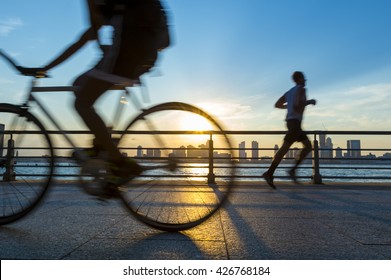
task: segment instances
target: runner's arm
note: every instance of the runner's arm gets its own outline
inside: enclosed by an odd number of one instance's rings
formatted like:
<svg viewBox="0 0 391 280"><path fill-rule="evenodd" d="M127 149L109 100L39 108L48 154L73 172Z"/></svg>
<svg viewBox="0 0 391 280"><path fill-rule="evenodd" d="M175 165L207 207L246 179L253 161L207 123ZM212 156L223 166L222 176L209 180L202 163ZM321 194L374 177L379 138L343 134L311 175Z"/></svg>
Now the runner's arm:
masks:
<svg viewBox="0 0 391 280"><path fill-rule="evenodd" d="M294 109L298 112L303 112L305 107L309 105L314 105L316 104L316 100L313 99L307 100L306 93L306 89L303 87L301 87L297 93L295 99Z"/></svg>
<svg viewBox="0 0 391 280"><path fill-rule="evenodd" d="M283 95L279 98L275 104L275 107L281 109L287 109L286 100L285 94Z"/></svg>

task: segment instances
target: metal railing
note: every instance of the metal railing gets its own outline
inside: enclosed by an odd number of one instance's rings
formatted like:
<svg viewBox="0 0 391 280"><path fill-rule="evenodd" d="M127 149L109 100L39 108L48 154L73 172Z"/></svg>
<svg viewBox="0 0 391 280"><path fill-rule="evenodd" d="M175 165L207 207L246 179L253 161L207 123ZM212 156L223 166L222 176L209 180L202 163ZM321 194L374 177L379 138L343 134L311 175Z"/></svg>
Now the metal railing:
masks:
<svg viewBox="0 0 391 280"><path fill-rule="evenodd" d="M320 131L306 131L313 141L313 150L311 154L303 163L301 167L302 173L298 174L298 178L312 180L314 184L319 184L325 181L341 180L350 181L354 180L369 181L387 181L391 180L391 147L380 147L362 148L346 147L340 148L320 146L319 140L324 135L336 137L344 136L345 138L353 136L358 137L379 137L383 140L391 136L391 131ZM209 182L213 182L218 175L215 171L224 167L219 164L218 158L214 157L215 153L223 150L231 155L230 160L237 162L236 166L238 171L236 177L241 180L261 180L263 171L270 165L275 147L262 147L240 148L236 142L232 143L234 147L229 149L225 148L220 148L214 145L213 141L217 134L225 134L237 139L238 144L242 138L251 136L256 137L266 137L279 136L275 142L282 142L282 137L287 131L206 131L202 132L186 131L154 131L153 134L174 134L178 135L185 134L204 134L209 136L209 147L205 148L193 148L198 151L205 150L205 156L194 158L184 157L180 159L197 160L204 163L204 167L208 169L207 175L205 175ZM290 167L295 158L286 156L277 170L275 177L278 179L284 179L288 178L282 171ZM340 153L345 151L346 153L355 151L359 154L363 152L377 153L377 156L333 156L336 152ZM65 132L70 135L91 135L89 131L69 130ZM241 157L239 151L251 152L260 155L257 157ZM72 149L65 146L54 146L55 154ZM4 131L4 135L11 134L30 134L33 132L16 131ZM74 177L76 174L67 174L67 172L62 172L61 174L57 173L56 176L61 177ZM66 165L60 165L62 169L78 167L75 163L70 163ZM148 134L152 132L140 131L133 131L127 133L136 134ZM143 159L153 160L157 161L163 159L160 157L143 157ZM166 147L163 149L175 151L183 148L173 147ZM47 131L52 135L61 134L58 131ZM155 149L158 147L143 147L144 150L151 149ZM332 154L332 156L323 156L325 151ZM128 147L129 150L136 150L138 147ZM113 131L113 134L121 134L121 131ZM28 147L28 149L39 149L39 147ZM270 156L261 156L268 152ZM65 156L61 156L62 159L69 159Z"/></svg>

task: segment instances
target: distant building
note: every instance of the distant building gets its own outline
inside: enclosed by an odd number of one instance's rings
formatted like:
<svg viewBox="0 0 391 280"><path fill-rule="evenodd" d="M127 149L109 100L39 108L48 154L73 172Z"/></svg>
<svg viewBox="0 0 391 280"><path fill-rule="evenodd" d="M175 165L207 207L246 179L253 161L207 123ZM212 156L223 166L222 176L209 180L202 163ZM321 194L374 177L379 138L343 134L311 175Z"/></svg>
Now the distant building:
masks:
<svg viewBox="0 0 391 280"><path fill-rule="evenodd" d="M143 158L143 150L141 145L140 144L137 148L137 157L141 158L142 156Z"/></svg>
<svg viewBox="0 0 391 280"><path fill-rule="evenodd" d="M170 157L174 157L185 158L186 156L186 147L182 145L182 146L179 147L179 149L173 150L173 151L170 155Z"/></svg>
<svg viewBox="0 0 391 280"><path fill-rule="evenodd" d="M289 149L285 157L289 159L296 159L298 156L300 152L299 148L295 147L296 148Z"/></svg>
<svg viewBox="0 0 391 280"><path fill-rule="evenodd" d="M326 159L333 158L333 146L332 139L329 137L326 138L326 134L320 134L319 137L319 147L320 151L319 154L320 158L324 158Z"/></svg>
<svg viewBox="0 0 391 280"><path fill-rule="evenodd" d="M361 144L360 140L348 140L347 143L347 157L350 158L360 158L361 156Z"/></svg>
<svg viewBox="0 0 391 280"><path fill-rule="evenodd" d="M327 137L326 140L324 153L324 157L327 158L331 158L329 159L333 158L333 146L332 139L329 137Z"/></svg>
<svg viewBox="0 0 391 280"><path fill-rule="evenodd" d="M231 154L229 153L222 153L214 152L213 155L213 157L219 159L219 158L222 159L229 159L231 158Z"/></svg>
<svg viewBox="0 0 391 280"><path fill-rule="evenodd" d="M199 157L201 157L205 158L209 157L209 139L206 144L202 144L198 146L199 150Z"/></svg>
<svg viewBox="0 0 391 280"><path fill-rule="evenodd" d="M343 156L342 148L338 147L336 149L336 156L335 157L339 159L344 157Z"/></svg>
<svg viewBox="0 0 391 280"><path fill-rule="evenodd" d="M188 145L187 148L187 157L192 158L204 158L208 157L209 153L208 148L208 142L207 145L203 144L199 145L198 148L197 148L192 145Z"/></svg>
<svg viewBox="0 0 391 280"><path fill-rule="evenodd" d="M154 157L154 152L152 148L148 148L146 151L146 156L150 158Z"/></svg>
<svg viewBox="0 0 391 280"><path fill-rule="evenodd" d="M156 148L154 149L153 150L153 156L156 158L160 158L161 156L161 150Z"/></svg>
<svg viewBox="0 0 391 280"><path fill-rule="evenodd" d="M252 155L251 159L252 161L256 161L259 160L259 143L256 141L252 141Z"/></svg>
<svg viewBox="0 0 391 280"><path fill-rule="evenodd" d="M383 158L388 158L386 159L391 158L391 153L387 152L388 153L384 153L382 157Z"/></svg>
<svg viewBox="0 0 391 280"><path fill-rule="evenodd" d="M319 137L319 148L322 149L326 148L326 134L320 134ZM320 150L320 157L323 158L325 157L324 152L323 150Z"/></svg>
<svg viewBox="0 0 391 280"><path fill-rule="evenodd" d="M245 141L241 141L243 142L239 143L239 161L246 161L247 159L247 154L245 148Z"/></svg>
<svg viewBox="0 0 391 280"><path fill-rule="evenodd" d="M4 124L0 124L0 157L4 156L3 155L4 140L4 136L5 126Z"/></svg>

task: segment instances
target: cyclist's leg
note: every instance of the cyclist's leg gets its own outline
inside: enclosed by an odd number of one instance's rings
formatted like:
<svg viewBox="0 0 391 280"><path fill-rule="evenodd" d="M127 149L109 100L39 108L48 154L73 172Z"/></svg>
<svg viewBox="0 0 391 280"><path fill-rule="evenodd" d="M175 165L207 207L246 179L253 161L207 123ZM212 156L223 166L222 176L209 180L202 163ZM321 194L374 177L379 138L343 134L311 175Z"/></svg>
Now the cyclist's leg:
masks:
<svg viewBox="0 0 391 280"><path fill-rule="evenodd" d="M110 158L109 160L115 163L120 162L122 158L121 154L113 142L110 134L107 129L106 125L99 115L96 112L93 106L96 100L112 86L112 84L105 81L99 80L89 76L86 74L82 74L73 84L79 88L75 93L76 98L75 101L75 108L87 126L95 136L98 143L100 145L108 152Z"/></svg>

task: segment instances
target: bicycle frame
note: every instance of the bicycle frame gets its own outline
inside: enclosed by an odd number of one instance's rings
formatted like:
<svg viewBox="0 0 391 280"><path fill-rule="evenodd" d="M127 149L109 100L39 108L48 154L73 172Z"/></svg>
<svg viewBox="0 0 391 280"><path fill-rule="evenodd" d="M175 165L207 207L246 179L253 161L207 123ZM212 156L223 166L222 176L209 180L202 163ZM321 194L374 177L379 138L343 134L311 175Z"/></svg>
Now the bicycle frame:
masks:
<svg viewBox="0 0 391 280"><path fill-rule="evenodd" d="M41 87L37 86L37 81L41 78L49 77L45 74L41 75L32 75L30 73L26 76L33 76L27 96L27 100L20 106L27 109L30 107L29 102L35 102L39 108L53 125L57 128L60 133L69 144L75 149L77 146L61 127L44 105L44 104L34 97L33 93L40 92L73 92L77 91L77 86L47 86ZM140 111L142 107L141 103L134 94L132 94L129 88L134 86L144 84L139 80L133 80L113 74L107 73L97 69L93 69L85 74L94 78L112 83L114 85L108 90L122 90L125 95L129 97L136 109ZM23 74L16 62L4 52L0 48L0 56L4 58L11 66ZM113 118L113 126L119 121L123 110L122 111L121 100L122 96L121 95L118 103L118 107Z"/></svg>
<svg viewBox="0 0 391 280"><path fill-rule="evenodd" d="M35 98L34 93L43 92L74 92L79 88L75 86L37 86L37 80L40 78L32 78L31 85L28 91L27 100L23 103L22 107L29 108L31 102L34 102L46 117L56 128L59 132L70 145L72 147L76 150L77 146L73 140L69 137L61 126L59 122L55 120L55 119L44 104L44 103ZM119 100L117 110L115 110L115 114L113 120L113 126L120 120L123 110L123 102L121 102L124 95L127 97L131 97L130 99L134 105L140 111L142 107L140 102L136 96L131 93L130 89L123 85L115 85L109 90L122 90L123 94L119 96Z"/></svg>

